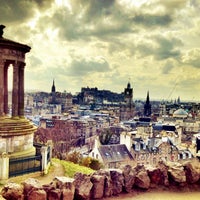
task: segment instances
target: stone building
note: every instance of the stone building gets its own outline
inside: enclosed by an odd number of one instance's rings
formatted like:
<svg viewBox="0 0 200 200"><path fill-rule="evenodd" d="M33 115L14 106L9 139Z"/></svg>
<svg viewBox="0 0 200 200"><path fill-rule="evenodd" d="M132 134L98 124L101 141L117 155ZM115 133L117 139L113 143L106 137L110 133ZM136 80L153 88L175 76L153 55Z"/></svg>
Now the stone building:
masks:
<svg viewBox="0 0 200 200"><path fill-rule="evenodd" d="M134 165L134 160L132 156L128 150L125 144L121 144L105 145L101 145L99 141L98 136L95 140L95 144L94 147L90 153L89 156L95 159L97 159L103 164L105 168L120 168L120 166L127 165L127 164L132 165Z"/></svg>
<svg viewBox="0 0 200 200"><path fill-rule="evenodd" d="M104 102L110 102L110 104L117 103L121 102L123 99L123 95L121 94L115 93L108 90L99 90L97 87L93 88L86 87L82 87L80 93L78 93L77 98L78 104L83 105L95 104L96 105L103 105L107 104Z"/></svg>
<svg viewBox="0 0 200 200"><path fill-rule="evenodd" d="M98 132L97 123L97 121L93 119L89 118L73 118L69 119L62 116L54 116L50 117L44 117L40 119L40 126L35 134L35 138L34 139L37 143L44 144L49 140L52 140L53 146L53 156L55 157L64 158L69 151L77 147L81 148L84 146L88 147L87 151L88 151L93 147L94 143L94 136L96 136Z"/></svg>
<svg viewBox="0 0 200 200"><path fill-rule="evenodd" d="M133 94L133 89L131 87L130 83L128 83L126 88L124 90L124 102L121 103L120 108L120 121L126 121L132 119L134 116L134 111Z"/></svg>
<svg viewBox="0 0 200 200"><path fill-rule="evenodd" d="M151 138L149 139L149 143L147 144L140 138L135 138L133 141L133 145L130 151L137 164L142 164L155 166L159 163L158 162L163 160L165 161L169 161L174 162L178 161L179 157L178 158L179 153L178 148L172 144L168 138L162 137L164 138Z"/></svg>
<svg viewBox="0 0 200 200"><path fill-rule="evenodd" d="M72 108L73 107L73 103L72 101L73 97L71 93L66 93L66 91L62 92L64 93L58 92L56 90L55 82L53 79L53 83L51 88L51 92L49 96L49 100L48 107L56 107L54 108L58 107L60 108L59 112L56 112L58 113L66 112ZM56 113L52 111L51 114Z"/></svg>
<svg viewBox="0 0 200 200"><path fill-rule="evenodd" d="M129 132L125 132L121 133L120 138L120 143L126 145L128 149L131 153L134 159L137 164L148 164L156 166L158 162L162 160L167 161L175 162L177 161L191 159L193 156L193 152L188 148L181 145L181 141L182 129L180 126L171 125L167 124L161 124L159 123L155 124L143 123L143 126L139 125L136 130Z"/></svg>

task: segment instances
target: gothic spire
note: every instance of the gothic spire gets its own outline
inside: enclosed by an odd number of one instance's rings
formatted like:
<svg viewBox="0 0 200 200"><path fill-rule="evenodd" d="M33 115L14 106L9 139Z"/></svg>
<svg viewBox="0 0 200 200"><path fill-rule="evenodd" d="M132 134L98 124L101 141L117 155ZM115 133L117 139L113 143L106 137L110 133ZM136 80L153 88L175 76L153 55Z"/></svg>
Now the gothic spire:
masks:
<svg viewBox="0 0 200 200"><path fill-rule="evenodd" d="M149 94L149 90L147 93L146 104L149 104L150 103Z"/></svg>
<svg viewBox="0 0 200 200"><path fill-rule="evenodd" d="M56 90L54 80L53 78L53 83L51 91L53 93L55 93Z"/></svg>
<svg viewBox="0 0 200 200"><path fill-rule="evenodd" d="M147 93L146 102L144 106L144 116L145 116L149 117L151 114L151 107L149 95L149 90Z"/></svg>

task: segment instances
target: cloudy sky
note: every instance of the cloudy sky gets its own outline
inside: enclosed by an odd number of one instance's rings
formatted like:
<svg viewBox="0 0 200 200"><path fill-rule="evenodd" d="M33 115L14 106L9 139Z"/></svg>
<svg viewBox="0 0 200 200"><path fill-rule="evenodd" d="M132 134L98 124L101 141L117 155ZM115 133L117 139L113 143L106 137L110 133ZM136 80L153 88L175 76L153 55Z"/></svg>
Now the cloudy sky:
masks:
<svg viewBox="0 0 200 200"><path fill-rule="evenodd" d="M200 0L0 0L0 24L6 25L4 32L4 37L31 46L31 52L26 55L25 86L26 90L37 90L50 92L53 79L55 79L56 86L56 90L61 92L65 90L74 94L80 91L82 87L98 87L98 89L105 89L120 93L123 91L129 80L134 91L134 99L141 98L146 98L147 91L149 90L151 99L169 100L174 99L180 96L181 100L191 100L200 101Z"/></svg>

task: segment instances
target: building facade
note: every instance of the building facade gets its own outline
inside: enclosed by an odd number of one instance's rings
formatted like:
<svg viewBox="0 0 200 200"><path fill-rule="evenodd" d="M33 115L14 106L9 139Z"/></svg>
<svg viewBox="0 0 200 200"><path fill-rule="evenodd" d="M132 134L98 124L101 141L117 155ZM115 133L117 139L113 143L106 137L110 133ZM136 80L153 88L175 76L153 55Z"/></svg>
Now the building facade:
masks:
<svg viewBox="0 0 200 200"><path fill-rule="evenodd" d="M134 111L133 94L133 89L131 87L130 83L128 83L126 88L124 90L124 102L121 103L120 108L120 121L126 121L132 119L134 116Z"/></svg>

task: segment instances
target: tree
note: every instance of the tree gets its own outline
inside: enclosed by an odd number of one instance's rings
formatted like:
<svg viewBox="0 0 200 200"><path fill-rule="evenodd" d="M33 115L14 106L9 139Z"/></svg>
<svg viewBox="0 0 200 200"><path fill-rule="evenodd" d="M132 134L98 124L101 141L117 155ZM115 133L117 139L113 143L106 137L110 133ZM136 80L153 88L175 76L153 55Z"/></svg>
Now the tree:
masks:
<svg viewBox="0 0 200 200"><path fill-rule="evenodd" d="M99 160L92 158L91 158L89 167L94 170L98 170L102 168L103 166L103 165Z"/></svg>
<svg viewBox="0 0 200 200"><path fill-rule="evenodd" d="M86 167L90 167L91 159L90 157L85 157L81 159L81 164L80 162L81 165Z"/></svg>
<svg viewBox="0 0 200 200"><path fill-rule="evenodd" d="M105 129L100 133L99 137L100 143L103 145L107 145L109 142L113 134L109 129Z"/></svg>
<svg viewBox="0 0 200 200"><path fill-rule="evenodd" d="M79 164L80 163L82 158L80 153L76 151L73 152L68 154L67 155L66 160L72 162L76 164Z"/></svg>
<svg viewBox="0 0 200 200"><path fill-rule="evenodd" d="M103 166L103 164L97 159L95 159L91 157L85 157L84 159L83 157L80 164L83 166L88 167L94 170L98 170L102 168Z"/></svg>

